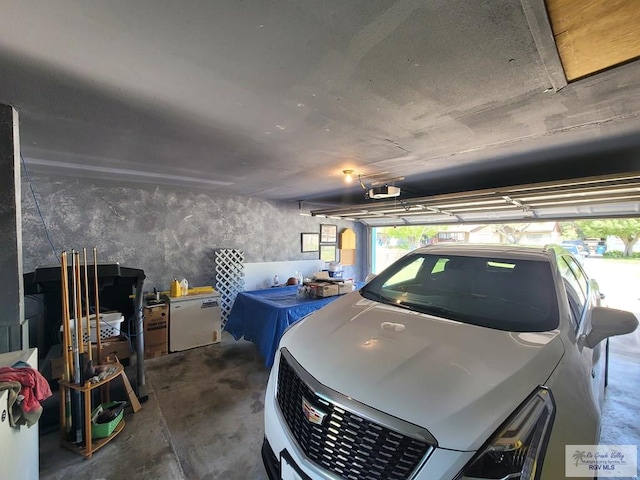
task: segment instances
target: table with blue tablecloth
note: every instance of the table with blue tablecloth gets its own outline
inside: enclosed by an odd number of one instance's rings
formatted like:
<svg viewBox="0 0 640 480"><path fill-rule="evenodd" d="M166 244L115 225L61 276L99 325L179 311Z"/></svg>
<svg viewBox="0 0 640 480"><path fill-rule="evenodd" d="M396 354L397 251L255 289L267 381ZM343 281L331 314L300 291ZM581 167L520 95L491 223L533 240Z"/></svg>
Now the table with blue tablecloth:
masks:
<svg viewBox="0 0 640 480"><path fill-rule="evenodd" d="M233 335L236 340L243 338L256 344L260 353L265 359L266 366L271 368L280 339L286 328L308 314L338 299L341 296L334 296L322 298L297 298L298 286L288 286L260 290L241 292L236 297L224 329Z"/></svg>

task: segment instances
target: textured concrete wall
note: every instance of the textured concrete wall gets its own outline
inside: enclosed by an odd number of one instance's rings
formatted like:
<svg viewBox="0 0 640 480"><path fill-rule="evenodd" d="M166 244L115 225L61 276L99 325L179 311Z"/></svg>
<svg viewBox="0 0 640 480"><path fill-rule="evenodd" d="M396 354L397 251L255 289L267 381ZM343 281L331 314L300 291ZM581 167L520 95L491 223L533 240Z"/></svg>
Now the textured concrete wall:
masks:
<svg viewBox="0 0 640 480"><path fill-rule="evenodd" d="M0 178L0 281L2 286L0 290L0 353L18 350L27 346L28 342L24 312L23 284L22 279L21 222L19 145L18 126L18 115L12 107L5 105L0 105L0 170L3 174Z"/></svg>
<svg viewBox="0 0 640 480"><path fill-rule="evenodd" d="M57 263L60 251L65 250L97 247L100 262L118 262L124 266L143 269L146 275L145 290L166 290L174 277L187 278L191 286L213 284L213 250L219 248L243 249L246 262L261 262L318 259L318 253L300 253L300 232L319 232L320 223L338 224L338 231L350 227L356 232L359 252L356 267L345 267L345 274L361 281L366 276L365 227L358 223L299 215L298 204L268 201L245 197L218 197L210 193L151 186L116 186L83 179L59 178L31 174L31 180L56 251L55 257L47 240L28 185L23 183L23 235L24 271L29 272L41 265Z"/></svg>

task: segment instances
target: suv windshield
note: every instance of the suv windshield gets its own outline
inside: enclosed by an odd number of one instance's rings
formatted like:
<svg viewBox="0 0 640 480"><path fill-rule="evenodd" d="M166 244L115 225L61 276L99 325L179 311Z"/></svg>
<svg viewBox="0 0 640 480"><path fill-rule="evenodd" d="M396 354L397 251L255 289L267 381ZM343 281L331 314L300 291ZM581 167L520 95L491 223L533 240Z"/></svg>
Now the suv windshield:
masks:
<svg viewBox="0 0 640 480"><path fill-rule="evenodd" d="M521 332L538 332L556 329L559 323L557 301L550 263L541 261L463 256L424 254L414 253L403 258L388 268L359 291L365 298L457 321L506 331Z"/></svg>

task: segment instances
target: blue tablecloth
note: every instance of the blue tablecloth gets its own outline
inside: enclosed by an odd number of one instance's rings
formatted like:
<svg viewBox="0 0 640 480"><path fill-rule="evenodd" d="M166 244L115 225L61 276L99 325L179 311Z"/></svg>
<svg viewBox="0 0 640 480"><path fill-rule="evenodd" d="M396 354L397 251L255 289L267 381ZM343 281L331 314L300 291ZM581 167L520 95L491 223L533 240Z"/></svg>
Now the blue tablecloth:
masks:
<svg viewBox="0 0 640 480"><path fill-rule="evenodd" d="M225 328L237 340L243 337L247 340L256 344L260 353L266 360L265 365L271 368L280 339L286 328L308 314L336 300L340 296L310 299L297 299L297 286L289 286L268 289L243 292L238 294L230 312Z"/></svg>

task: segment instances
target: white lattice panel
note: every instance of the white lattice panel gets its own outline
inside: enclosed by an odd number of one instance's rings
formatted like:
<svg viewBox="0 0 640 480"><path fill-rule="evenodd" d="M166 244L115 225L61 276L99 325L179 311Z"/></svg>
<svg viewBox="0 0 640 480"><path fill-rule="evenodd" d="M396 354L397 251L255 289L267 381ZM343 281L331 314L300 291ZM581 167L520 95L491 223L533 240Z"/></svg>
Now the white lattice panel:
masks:
<svg viewBox="0 0 640 480"><path fill-rule="evenodd" d="M216 290L221 294L221 305L222 327L225 326L231 309L238 293L244 290L244 252L233 249L217 249L215 252L215 270Z"/></svg>

